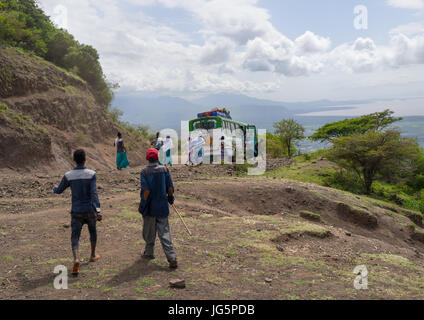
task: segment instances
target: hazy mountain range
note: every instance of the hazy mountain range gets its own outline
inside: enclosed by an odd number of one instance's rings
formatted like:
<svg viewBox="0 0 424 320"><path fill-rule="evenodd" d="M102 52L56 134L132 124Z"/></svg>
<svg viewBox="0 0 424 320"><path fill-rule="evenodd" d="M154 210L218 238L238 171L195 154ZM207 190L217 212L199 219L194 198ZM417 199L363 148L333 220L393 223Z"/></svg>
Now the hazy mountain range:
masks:
<svg viewBox="0 0 424 320"><path fill-rule="evenodd" d="M117 94L113 102L113 106L125 112L121 120L134 124L141 124L146 125L153 129L161 129L165 128L180 129L180 120L190 120L196 118L198 113L208 111L216 107L225 107L231 111L232 118L239 121L255 125L259 128L271 130L273 123L282 119L295 117L298 114L313 112L330 110L332 106L347 105L345 109L352 108L348 105L354 105L364 103L367 101L351 101L337 102L325 100L309 102L282 102L253 98L244 95L228 94L221 94L209 95L200 99L190 100L166 96L151 97L147 97L141 94Z"/></svg>

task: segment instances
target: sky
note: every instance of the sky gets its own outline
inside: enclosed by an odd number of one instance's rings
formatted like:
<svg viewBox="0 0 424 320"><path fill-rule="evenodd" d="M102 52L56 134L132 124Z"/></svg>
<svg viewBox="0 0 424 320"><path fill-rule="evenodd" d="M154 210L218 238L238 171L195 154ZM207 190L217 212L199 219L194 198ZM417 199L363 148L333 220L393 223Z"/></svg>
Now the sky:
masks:
<svg viewBox="0 0 424 320"><path fill-rule="evenodd" d="M135 92L150 95L166 95L190 98L221 92L243 94L254 97L282 101L397 99L424 97L424 0L196 0L38 0L39 4L58 26L67 29L80 42L94 46L100 53L102 66L109 81L119 83L121 93Z"/></svg>

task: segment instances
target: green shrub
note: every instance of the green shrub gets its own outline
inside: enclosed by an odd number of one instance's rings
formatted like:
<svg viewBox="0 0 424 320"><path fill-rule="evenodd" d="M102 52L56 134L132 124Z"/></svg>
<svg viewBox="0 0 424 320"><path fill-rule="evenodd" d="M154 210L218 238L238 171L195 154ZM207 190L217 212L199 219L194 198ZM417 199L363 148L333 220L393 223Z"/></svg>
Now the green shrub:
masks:
<svg viewBox="0 0 424 320"><path fill-rule="evenodd" d="M120 121L121 116L122 118L123 113L124 112L116 108L111 108L113 109L108 109L107 112L109 117L114 123L118 124Z"/></svg>
<svg viewBox="0 0 424 320"><path fill-rule="evenodd" d="M3 116L8 109L8 106L5 104L0 104L0 115L1 115Z"/></svg>
<svg viewBox="0 0 424 320"><path fill-rule="evenodd" d="M76 141L80 146L84 145L85 141L85 136L83 132L81 131L79 131L76 137Z"/></svg>
<svg viewBox="0 0 424 320"><path fill-rule="evenodd" d="M234 165L235 173L238 176L246 175L248 173L248 169L252 166L247 163L243 163L245 164L236 164Z"/></svg>
<svg viewBox="0 0 424 320"><path fill-rule="evenodd" d="M323 178L324 184L330 187L347 191L354 193L361 194L365 192L365 187L364 189L363 183L361 179L357 174L347 170L339 170L329 174L329 176Z"/></svg>
<svg viewBox="0 0 424 320"><path fill-rule="evenodd" d="M303 155L305 161L309 161L313 159L312 158L311 154L306 153L306 154Z"/></svg>
<svg viewBox="0 0 424 320"><path fill-rule="evenodd" d="M424 214L424 189L423 190L422 189L420 193L419 206L420 212Z"/></svg>

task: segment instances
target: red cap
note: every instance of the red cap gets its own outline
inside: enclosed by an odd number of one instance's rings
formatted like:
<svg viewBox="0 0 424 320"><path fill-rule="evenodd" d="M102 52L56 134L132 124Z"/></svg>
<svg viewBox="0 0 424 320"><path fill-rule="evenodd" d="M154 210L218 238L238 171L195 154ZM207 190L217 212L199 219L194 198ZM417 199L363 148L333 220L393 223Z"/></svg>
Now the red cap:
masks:
<svg viewBox="0 0 424 320"><path fill-rule="evenodd" d="M158 150L154 148L149 148L146 154L146 159L149 161L158 161L159 159L159 154Z"/></svg>

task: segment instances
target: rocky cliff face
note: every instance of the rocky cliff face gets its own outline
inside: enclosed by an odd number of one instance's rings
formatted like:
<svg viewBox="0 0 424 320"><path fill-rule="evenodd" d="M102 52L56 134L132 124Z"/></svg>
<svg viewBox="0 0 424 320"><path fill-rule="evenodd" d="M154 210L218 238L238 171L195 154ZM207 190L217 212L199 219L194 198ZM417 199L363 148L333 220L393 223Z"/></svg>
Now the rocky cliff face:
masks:
<svg viewBox="0 0 424 320"><path fill-rule="evenodd" d="M117 132L121 130L124 136L132 165L143 164L143 154L147 146L146 142L126 135L125 129L121 128L109 119L104 109L97 105L94 97L85 81L53 65L38 57L23 53L15 49L0 46L0 168L23 168L30 169L43 167L47 168L51 167L61 169L72 167L72 151L78 148L86 149L91 167L100 168L114 168L114 162L115 150L112 144Z"/></svg>

